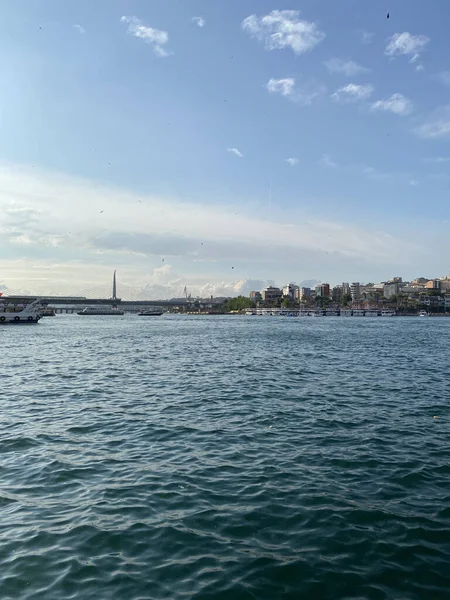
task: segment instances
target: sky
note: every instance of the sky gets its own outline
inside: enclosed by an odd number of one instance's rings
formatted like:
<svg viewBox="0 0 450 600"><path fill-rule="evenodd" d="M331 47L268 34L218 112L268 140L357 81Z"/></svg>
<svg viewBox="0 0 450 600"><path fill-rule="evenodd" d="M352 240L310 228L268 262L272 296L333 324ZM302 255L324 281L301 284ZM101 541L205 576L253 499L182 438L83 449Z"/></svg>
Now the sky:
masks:
<svg viewBox="0 0 450 600"><path fill-rule="evenodd" d="M285 2L273 0L66 0L0 1L0 225L0 288L42 294L74 294L100 284L108 286L115 268L120 283L144 290L153 298L181 296L185 285L193 295L236 295L274 283L301 282L383 281L393 277L437 277L450 273L449 233L450 229L450 57L447 27L450 17L450 3L440 2L438 11L424 8L423 0L392 0L382 3L371 0L308 0Z"/></svg>

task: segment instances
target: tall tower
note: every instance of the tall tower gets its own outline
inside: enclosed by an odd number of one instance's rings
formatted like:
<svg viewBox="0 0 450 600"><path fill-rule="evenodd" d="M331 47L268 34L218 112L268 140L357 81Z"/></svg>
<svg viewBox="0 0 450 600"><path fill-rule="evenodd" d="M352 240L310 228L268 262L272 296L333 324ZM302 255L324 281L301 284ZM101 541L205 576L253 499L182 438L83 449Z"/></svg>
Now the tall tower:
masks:
<svg viewBox="0 0 450 600"><path fill-rule="evenodd" d="M113 281L113 291L112 298L115 302L117 300L116 283L116 270L114 270Z"/></svg>

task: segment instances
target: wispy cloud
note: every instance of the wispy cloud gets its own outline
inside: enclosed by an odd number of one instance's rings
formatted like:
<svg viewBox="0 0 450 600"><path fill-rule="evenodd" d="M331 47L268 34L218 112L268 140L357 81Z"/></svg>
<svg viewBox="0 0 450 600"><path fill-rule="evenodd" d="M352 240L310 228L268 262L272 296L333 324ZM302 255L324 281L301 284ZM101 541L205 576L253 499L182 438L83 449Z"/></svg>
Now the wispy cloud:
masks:
<svg viewBox="0 0 450 600"><path fill-rule="evenodd" d="M383 172L376 168L371 166L363 166L360 168L360 172L371 179L378 180L384 180L392 178L392 174Z"/></svg>
<svg viewBox="0 0 450 600"><path fill-rule="evenodd" d="M188 289L194 261L215 261L210 270L203 270L204 282L227 280L231 265L247 260L247 268L266 269L268 277L283 264L287 271L296 272L299 260L313 260L326 251L336 253L340 269L347 261L359 261L362 269L366 263L389 265L402 254L413 264L423 255L423 247L413 255L410 244L397 235L393 237L365 227L352 226L347 219L340 223L305 217L304 210L280 211L279 217L267 218L266 212L241 202L237 212L234 202L215 204L210 201L191 203L167 197L136 195L133 190L99 185L89 181L34 169L0 165L0 240L3 250L0 266L3 281L10 287L28 287L27 280L38 277L46 277L46 289L64 286L69 294L94 285L99 281L109 282L112 269L118 267L122 282L127 283L125 276L146 282L153 269L157 269L154 280L177 276L161 270L161 256L176 257L177 267L187 280ZM170 297L178 294L156 290L154 297ZM11 221L5 219L5 213L12 210ZM30 259L22 259L25 253Z"/></svg>
<svg viewBox="0 0 450 600"><path fill-rule="evenodd" d="M391 112L397 115L402 116L407 116L412 112L413 108L413 103L403 95L399 93L394 93L390 98L383 100L379 100L371 105L371 111L380 111Z"/></svg>
<svg viewBox="0 0 450 600"><path fill-rule="evenodd" d="M324 167L334 169L338 167L338 163L333 160L328 154L322 154L322 155L319 161L319 164Z"/></svg>
<svg viewBox="0 0 450 600"><path fill-rule="evenodd" d="M426 35L413 35L408 32L394 34L389 40L385 50L385 54L392 57L399 55L410 56L410 62L416 62L422 52L428 44L430 40Z"/></svg>
<svg viewBox="0 0 450 600"><path fill-rule="evenodd" d="M366 45L372 43L374 35L376 35L372 32L371 32L364 30L359 30L358 29L357 34L361 42L362 43Z"/></svg>
<svg viewBox="0 0 450 600"><path fill-rule="evenodd" d="M277 79L271 78L266 85L267 90L271 93L279 93L284 96L292 95L294 89L295 83L295 78L287 78Z"/></svg>
<svg viewBox="0 0 450 600"><path fill-rule="evenodd" d="M445 164L450 162L450 157L445 157L439 156L437 157L427 157L423 159L423 162L431 164Z"/></svg>
<svg viewBox="0 0 450 600"><path fill-rule="evenodd" d="M81 34L85 34L86 32L85 28L78 24L74 24L73 27Z"/></svg>
<svg viewBox="0 0 450 600"><path fill-rule="evenodd" d="M302 82L298 84L294 78L290 78L276 79L272 78L266 85L266 89L271 93L277 93L288 98L293 101L306 106L312 105L313 101L324 95L326 92L326 87L319 83L313 80Z"/></svg>
<svg viewBox="0 0 450 600"><path fill-rule="evenodd" d="M438 80L442 83L448 87L450 87L450 71L443 71L437 75Z"/></svg>
<svg viewBox="0 0 450 600"><path fill-rule="evenodd" d="M324 62L324 64L330 73L341 73L348 77L353 77L365 73L370 70L360 65L352 60L344 60L337 58L332 58Z"/></svg>
<svg viewBox="0 0 450 600"><path fill-rule="evenodd" d="M450 105L446 105L438 109L421 125L413 131L420 137L427 139L433 139L446 138L450 137Z"/></svg>
<svg viewBox="0 0 450 600"><path fill-rule="evenodd" d="M368 84L361 85L350 83L345 86L340 88L330 96L336 101L346 101L348 102L361 100L366 99L373 93L374 89L372 85Z"/></svg>
<svg viewBox="0 0 450 600"><path fill-rule="evenodd" d="M206 24L206 20L201 16L194 16L196 17L192 17L191 21L194 22L197 26L201 28L205 26Z"/></svg>
<svg viewBox="0 0 450 600"><path fill-rule="evenodd" d="M240 158L243 158L243 154L236 148L227 148L227 152L231 153Z"/></svg>
<svg viewBox="0 0 450 600"><path fill-rule="evenodd" d="M260 17L254 14L244 19L241 24L243 30L247 32L256 39L264 43L267 50L276 50L289 48L296 54L302 54L312 49L325 38L325 33L318 29L316 23L298 19L301 11L295 10L274 10L267 15Z"/></svg>
<svg viewBox="0 0 450 600"><path fill-rule="evenodd" d="M290 166L293 167L299 164L299 159L294 157L291 157L286 159L286 163Z"/></svg>
<svg viewBox="0 0 450 600"><path fill-rule="evenodd" d="M158 57L168 57L172 52L167 51L164 46L168 43L169 37L167 32L143 25L139 18L133 16L121 16L121 22L128 24L127 33L142 40L151 45L154 52Z"/></svg>

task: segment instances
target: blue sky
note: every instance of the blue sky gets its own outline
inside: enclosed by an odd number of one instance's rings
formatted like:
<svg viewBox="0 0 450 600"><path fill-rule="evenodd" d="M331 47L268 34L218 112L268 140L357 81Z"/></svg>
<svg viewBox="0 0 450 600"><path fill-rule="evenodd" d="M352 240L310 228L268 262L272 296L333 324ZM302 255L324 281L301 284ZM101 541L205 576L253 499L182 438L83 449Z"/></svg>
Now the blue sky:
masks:
<svg viewBox="0 0 450 600"><path fill-rule="evenodd" d="M112 268L118 269L124 282L147 289L155 296L176 294L186 285L196 293L238 293L272 280L278 283L314 279L336 283L343 280L378 281L400 274L406 278L444 275L450 270L447 243L449 224L450 63L446 28L450 7L440 2L439 12L425 9L421 0L394 0L386 5L368 0L282 2L187 0L18 1L0 3L0 70L3 84L0 102L0 234L3 250L0 265L0 281L11 288L69 293L109 279Z"/></svg>

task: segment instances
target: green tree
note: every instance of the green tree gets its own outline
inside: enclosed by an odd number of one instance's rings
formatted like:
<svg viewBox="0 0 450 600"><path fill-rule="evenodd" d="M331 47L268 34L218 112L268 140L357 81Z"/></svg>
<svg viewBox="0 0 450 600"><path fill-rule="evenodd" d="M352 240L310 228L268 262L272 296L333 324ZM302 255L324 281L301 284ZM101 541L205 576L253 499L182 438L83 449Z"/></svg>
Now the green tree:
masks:
<svg viewBox="0 0 450 600"><path fill-rule="evenodd" d="M332 301L333 300L329 297L325 296L316 296L316 305L320 307L324 308L329 305Z"/></svg>
<svg viewBox="0 0 450 600"><path fill-rule="evenodd" d="M351 294L344 294L342 297L340 305L344 307L346 306L350 303L352 299Z"/></svg>
<svg viewBox="0 0 450 600"><path fill-rule="evenodd" d="M237 311L242 310L246 308L253 308L257 305L250 299L244 296L237 296L239 297L232 298L226 301L225 305L226 311L230 312L231 311Z"/></svg>

